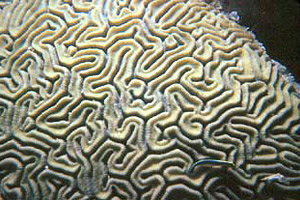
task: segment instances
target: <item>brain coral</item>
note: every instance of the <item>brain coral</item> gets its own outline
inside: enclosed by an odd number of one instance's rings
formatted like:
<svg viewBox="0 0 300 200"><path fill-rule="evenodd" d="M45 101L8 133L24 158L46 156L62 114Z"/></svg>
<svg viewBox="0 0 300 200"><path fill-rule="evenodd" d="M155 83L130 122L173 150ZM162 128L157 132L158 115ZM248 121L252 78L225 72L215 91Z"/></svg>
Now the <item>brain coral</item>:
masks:
<svg viewBox="0 0 300 200"><path fill-rule="evenodd" d="M0 2L0 51L0 199L129 199L259 199L274 198L279 195L295 200L300 190L300 95L299 88L283 66L269 58L261 44L256 41L254 35L213 5L200 0L122 0L21 0L10 2Z"/></svg>

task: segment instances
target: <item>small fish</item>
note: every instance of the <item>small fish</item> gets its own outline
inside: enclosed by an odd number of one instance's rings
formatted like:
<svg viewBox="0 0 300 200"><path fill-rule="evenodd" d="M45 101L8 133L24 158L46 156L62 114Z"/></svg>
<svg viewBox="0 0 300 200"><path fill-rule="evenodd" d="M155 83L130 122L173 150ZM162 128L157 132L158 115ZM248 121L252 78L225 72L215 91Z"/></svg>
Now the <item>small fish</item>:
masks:
<svg viewBox="0 0 300 200"><path fill-rule="evenodd" d="M192 165L188 170L189 173L192 173L195 167L199 165L208 165L219 166L230 167L234 168L235 166L235 164L229 161L225 161L213 159L203 159L199 160L192 164Z"/></svg>
<svg viewBox="0 0 300 200"><path fill-rule="evenodd" d="M264 181L268 183L272 183L276 182L280 183L284 183L288 184L290 182L286 179L287 178L279 173L275 173L277 174L274 174L267 176L260 180L263 181Z"/></svg>

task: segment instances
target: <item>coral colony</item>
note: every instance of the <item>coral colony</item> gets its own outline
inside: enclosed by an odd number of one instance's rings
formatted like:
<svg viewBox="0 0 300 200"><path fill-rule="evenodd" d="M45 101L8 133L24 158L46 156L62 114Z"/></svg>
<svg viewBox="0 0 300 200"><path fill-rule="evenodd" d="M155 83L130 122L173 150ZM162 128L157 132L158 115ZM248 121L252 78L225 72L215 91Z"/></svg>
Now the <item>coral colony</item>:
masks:
<svg viewBox="0 0 300 200"><path fill-rule="evenodd" d="M300 178L300 122L299 118L300 98L299 86L288 73L285 67L269 58L264 48L247 28L239 25L237 13L223 13L214 1L190 0L106 0L84 1L54 0L18 1L0 1L0 199L120 199L125 200L164 199L271 199L279 195L292 199L299 197Z"/></svg>

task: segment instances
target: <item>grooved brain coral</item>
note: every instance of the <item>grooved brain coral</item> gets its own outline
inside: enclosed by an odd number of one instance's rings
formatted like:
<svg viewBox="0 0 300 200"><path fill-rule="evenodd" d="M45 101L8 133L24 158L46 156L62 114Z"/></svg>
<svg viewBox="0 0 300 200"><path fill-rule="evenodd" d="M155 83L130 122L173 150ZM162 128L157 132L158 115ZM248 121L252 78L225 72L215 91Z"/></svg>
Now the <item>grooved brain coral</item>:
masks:
<svg viewBox="0 0 300 200"><path fill-rule="evenodd" d="M271 199L279 195L292 199L299 197L300 185L300 96L299 87L287 73L285 68L269 58L264 49L255 39L253 34L211 5L199 0L190 1L176 0L90 1L69 0L59 1L49 0L41 1L24 1L1 2L0 49L1 58L0 77L0 198L7 199L155 199Z"/></svg>

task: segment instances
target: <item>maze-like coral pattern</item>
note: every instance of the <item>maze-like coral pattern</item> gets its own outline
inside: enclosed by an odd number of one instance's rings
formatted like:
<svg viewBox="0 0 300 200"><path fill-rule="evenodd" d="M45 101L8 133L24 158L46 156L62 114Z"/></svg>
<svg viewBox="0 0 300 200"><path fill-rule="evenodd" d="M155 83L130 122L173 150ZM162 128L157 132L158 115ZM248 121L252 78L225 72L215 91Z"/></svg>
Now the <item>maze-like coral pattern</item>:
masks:
<svg viewBox="0 0 300 200"><path fill-rule="evenodd" d="M261 44L256 41L253 34L211 5L199 0L130 0L17 0L0 3L0 191L2 199L129 199L263 199L275 197L279 194L290 199L297 199L300 189L300 115L300 94L298 86L287 73L285 68L269 58ZM231 163L236 167L227 167L220 165L198 165L191 174L188 169L195 162L204 158ZM281 174L285 180L267 178L277 173Z"/></svg>

